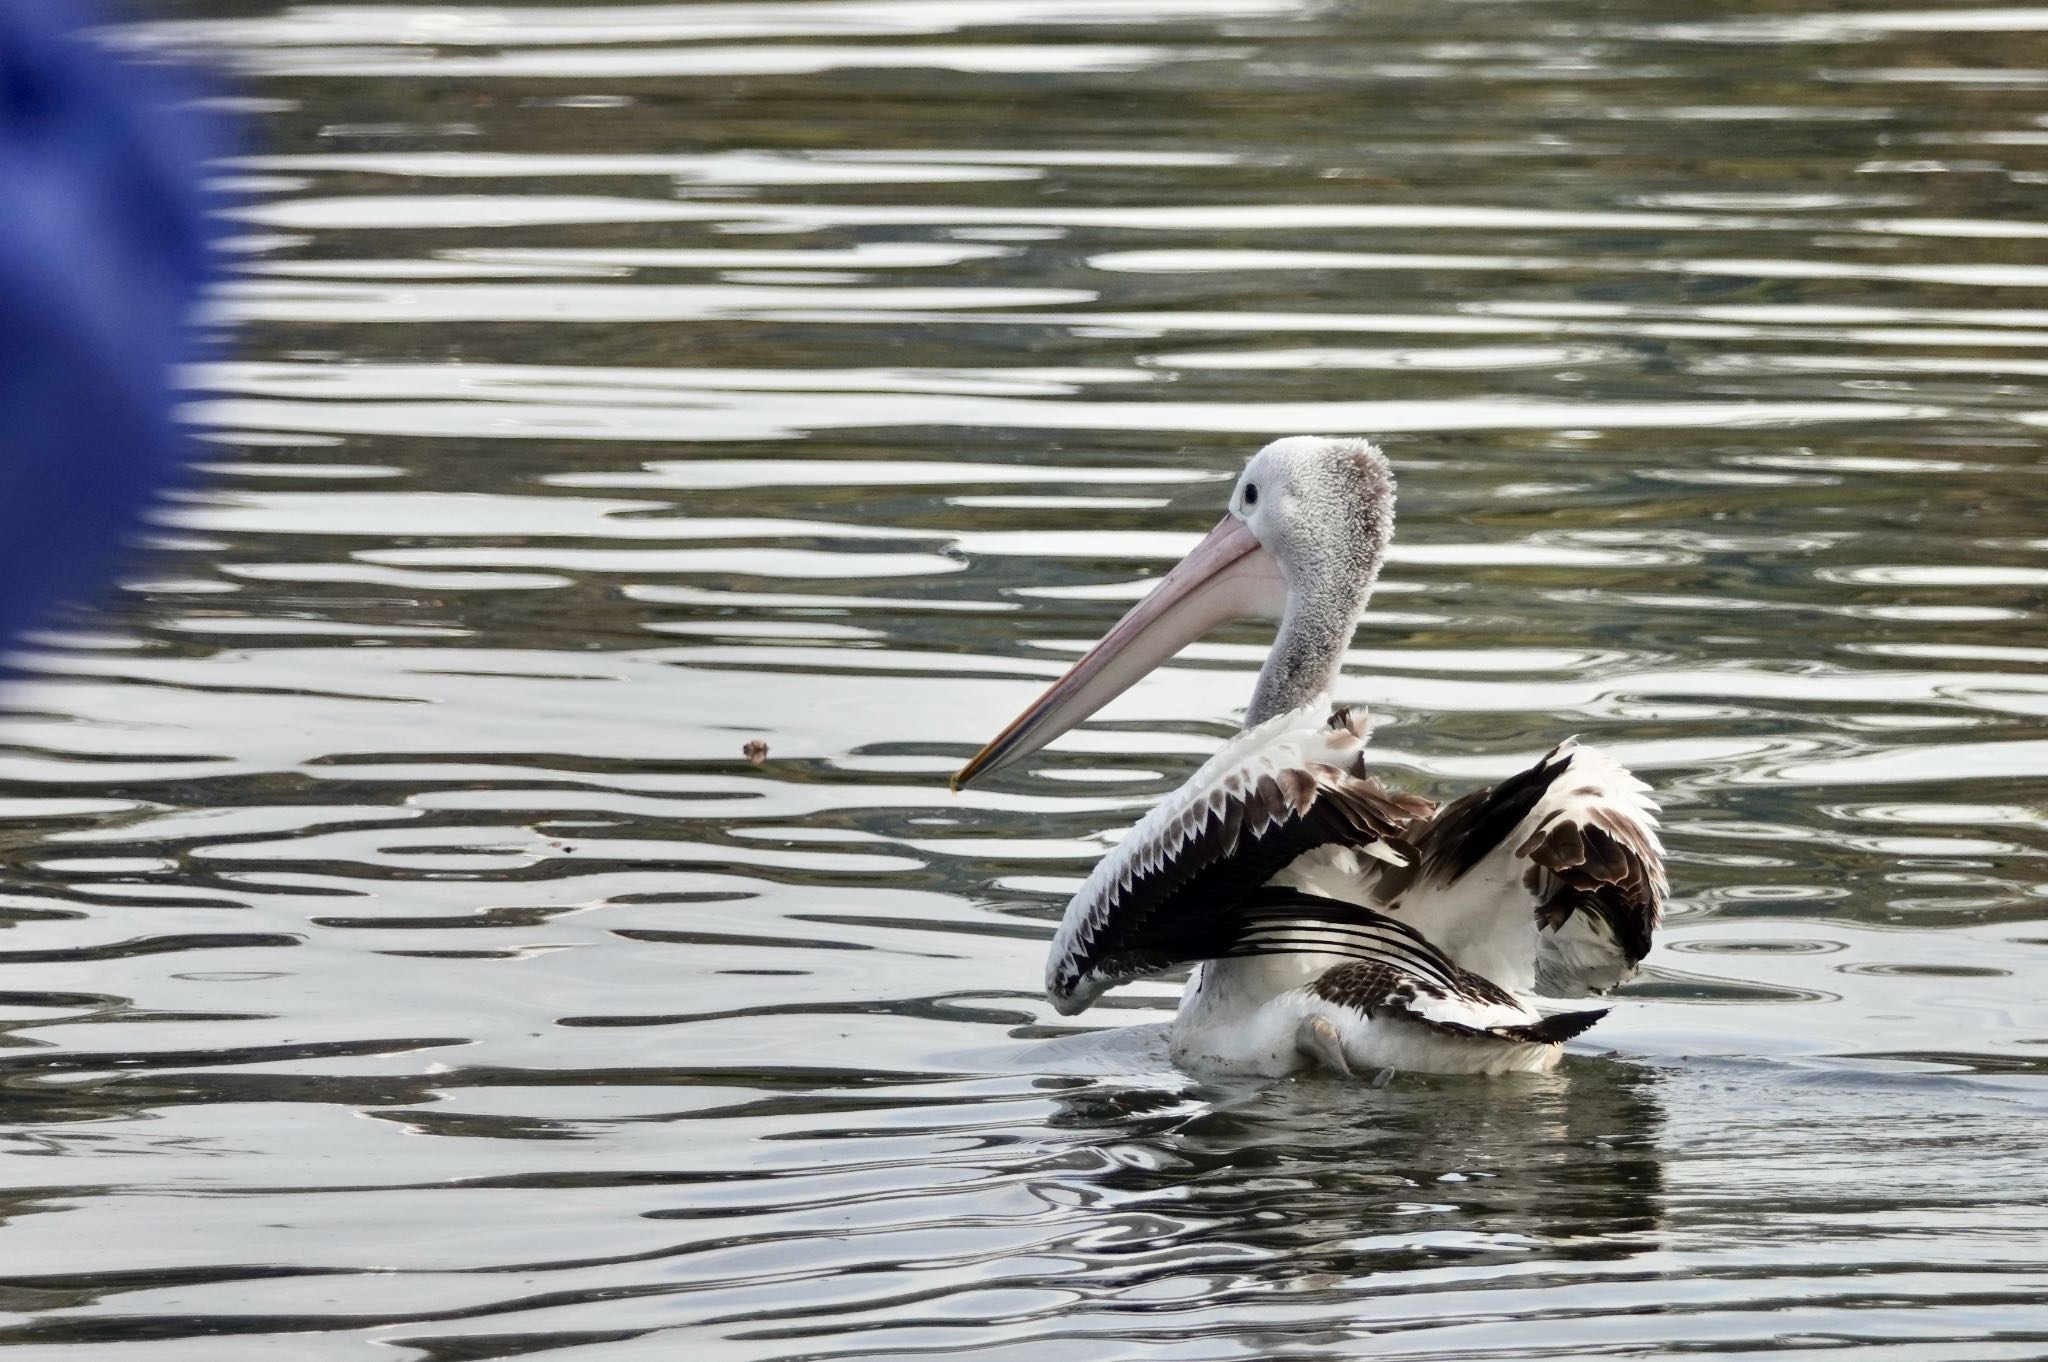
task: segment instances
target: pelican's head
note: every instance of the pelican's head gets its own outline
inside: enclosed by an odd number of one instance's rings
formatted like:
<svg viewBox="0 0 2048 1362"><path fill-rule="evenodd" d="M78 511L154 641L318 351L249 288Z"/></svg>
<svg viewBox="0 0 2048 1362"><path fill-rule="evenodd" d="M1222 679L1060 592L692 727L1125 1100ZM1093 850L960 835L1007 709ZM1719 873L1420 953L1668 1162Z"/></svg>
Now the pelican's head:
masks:
<svg viewBox="0 0 2048 1362"><path fill-rule="evenodd" d="M1251 457L1236 483L1229 504L1229 515L1243 524L1274 563L1295 595L1330 595L1339 604L1363 600L1376 578L1391 532L1394 502L1394 477L1382 451L1366 440L1297 436L1273 441Z"/></svg>
<svg viewBox="0 0 2048 1362"><path fill-rule="evenodd" d="M1221 622L1250 618L1285 620L1289 633L1319 649L1317 665L1341 652L1379 570L1392 527L1395 479L1383 454L1367 440L1298 436L1276 440L1253 455L1233 487L1225 518L1069 671L952 778L954 788L1023 758L1095 713L1151 670ZM1261 679L1261 693L1291 660L1278 648Z"/></svg>

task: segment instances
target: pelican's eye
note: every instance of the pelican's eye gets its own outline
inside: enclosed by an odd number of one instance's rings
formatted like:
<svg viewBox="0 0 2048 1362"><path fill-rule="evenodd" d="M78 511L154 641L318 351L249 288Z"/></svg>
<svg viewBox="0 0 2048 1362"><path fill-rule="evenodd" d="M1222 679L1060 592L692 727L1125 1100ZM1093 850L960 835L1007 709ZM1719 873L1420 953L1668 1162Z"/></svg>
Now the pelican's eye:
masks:
<svg viewBox="0 0 2048 1362"><path fill-rule="evenodd" d="M1243 491L1242 503L1247 510L1257 505L1258 491L1256 484L1247 483Z"/></svg>

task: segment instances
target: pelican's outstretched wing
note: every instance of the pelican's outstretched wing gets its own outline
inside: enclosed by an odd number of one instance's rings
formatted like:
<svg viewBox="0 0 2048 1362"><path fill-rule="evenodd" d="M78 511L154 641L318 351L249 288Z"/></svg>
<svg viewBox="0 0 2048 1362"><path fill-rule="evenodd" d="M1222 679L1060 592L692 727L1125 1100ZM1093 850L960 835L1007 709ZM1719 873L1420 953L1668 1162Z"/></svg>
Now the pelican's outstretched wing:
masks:
<svg viewBox="0 0 2048 1362"><path fill-rule="evenodd" d="M1047 996L1064 1015L1079 1012L1113 985L1174 965L1231 954L1246 926L1238 912L1246 897L1303 854L1332 844L1355 849L1375 866L1407 867L1410 858L1396 845L1413 818L1431 808L1428 802L1397 796L1363 773L1364 715L1341 709L1330 717L1320 699L1240 734L1146 817L1101 861L1068 906L1047 961Z"/></svg>
<svg viewBox="0 0 2048 1362"><path fill-rule="evenodd" d="M1411 882L1383 876L1376 895L1387 911L1428 937L1459 965L1510 989L1571 998L1604 992L1632 976L1651 943L1667 890L1655 803L1645 784L1612 759L1571 739L1559 745L1532 767L1492 788L1447 803L1410 833L1420 854Z"/></svg>

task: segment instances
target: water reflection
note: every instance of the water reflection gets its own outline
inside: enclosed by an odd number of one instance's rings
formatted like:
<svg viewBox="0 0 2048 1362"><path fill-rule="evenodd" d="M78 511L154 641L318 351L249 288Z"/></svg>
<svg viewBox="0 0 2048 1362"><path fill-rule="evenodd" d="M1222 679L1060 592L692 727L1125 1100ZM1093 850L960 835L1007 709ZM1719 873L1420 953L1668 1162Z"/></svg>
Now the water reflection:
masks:
<svg viewBox="0 0 2048 1362"><path fill-rule="evenodd" d="M1235 1247L1244 1289L1297 1288L1318 1277L1353 1287L1441 1260L1480 1265L1524 1259L1532 1253L1593 1260L1626 1258L1659 1246L1662 1118L1656 1069L1584 1058L1551 1075L1497 1085L1400 1075L1382 1088L1307 1080L1255 1087L1153 1091L1101 1085L1068 1097L1057 1125L1105 1139L1106 1167L1071 1185L1078 1196L1123 1218L1169 1222L1211 1251Z"/></svg>

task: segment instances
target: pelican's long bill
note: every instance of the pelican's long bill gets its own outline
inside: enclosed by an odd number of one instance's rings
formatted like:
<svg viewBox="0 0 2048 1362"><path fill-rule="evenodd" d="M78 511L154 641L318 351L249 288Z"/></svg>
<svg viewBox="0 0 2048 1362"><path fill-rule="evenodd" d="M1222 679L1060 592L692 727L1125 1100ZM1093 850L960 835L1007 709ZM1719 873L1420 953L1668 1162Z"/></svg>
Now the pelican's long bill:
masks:
<svg viewBox="0 0 2048 1362"><path fill-rule="evenodd" d="M1024 758L1098 711L1162 662L1223 621L1248 618L1280 618L1289 594L1280 566L1242 519L1229 514L1086 654L951 779L953 789Z"/></svg>

